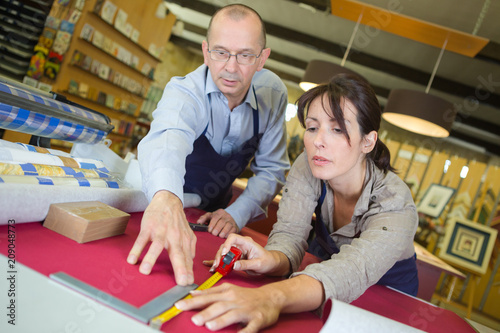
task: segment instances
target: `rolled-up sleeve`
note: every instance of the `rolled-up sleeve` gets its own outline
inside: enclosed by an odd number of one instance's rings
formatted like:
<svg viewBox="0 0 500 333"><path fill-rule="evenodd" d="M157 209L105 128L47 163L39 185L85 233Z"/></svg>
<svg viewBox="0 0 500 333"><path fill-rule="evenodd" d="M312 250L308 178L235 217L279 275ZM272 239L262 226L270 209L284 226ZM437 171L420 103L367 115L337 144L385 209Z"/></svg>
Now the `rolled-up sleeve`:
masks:
<svg viewBox="0 0 500 333"><path fill-rule="evenodd" d="M309 233L312 228L311 221L314 210L317 204L317 200L320 194L320 181L311 176L307 176L310 172L307 163L306 153L302 153L295 161L288 176L283 192L283 196L279 204L278 217L278 222L274 224L272 231L265 249L279 251L285 254L288 258L291 264L292 272L298 269L307 249L307 240Z"/></svg>
<svg viewBox="0 0 500 333"><path fill-rule="evenodd" d="M361 234L359 238L354 238L351 244L341 245L339 254L334 254L331 259L307 266L304 271L294 273L291 277L303 274L310 276L322 282L324 287L326 299L332 298L346 302L351 302L363 294L368 287L377 283L380 279L394 264L408 253L407 258L412 255L407 244L413 246L415 211L411 206L401 211L382 213L370 217L364 222L367 227Z"/></svg>
<svg viewBox="0 0 500 333"><path fill-rule="evenodd" d="M201 133L208 120L206 115L196 110L203 110L204 106L196 99L192 95L187 86L179 85L173 80L166 86L163 95L154 112L150 130L144 139L138 145L138 156L143 182L143 190L150 202L156 192L160 190L169 190L183 201L183 190L185 171L185 158L192 152L194 139Z"/></svg>

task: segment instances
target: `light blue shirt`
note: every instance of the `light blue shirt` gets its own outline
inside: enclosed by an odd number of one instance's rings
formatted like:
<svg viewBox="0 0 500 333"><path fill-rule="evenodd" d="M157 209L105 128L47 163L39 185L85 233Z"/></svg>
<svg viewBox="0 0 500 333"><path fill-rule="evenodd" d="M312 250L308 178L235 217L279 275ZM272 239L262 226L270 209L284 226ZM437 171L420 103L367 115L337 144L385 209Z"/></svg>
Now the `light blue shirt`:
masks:
<svg viewBox="0 0 500 333"><path fill-rule="evenodd" d="M138 146L138 155L143 181L143 189L149 201L158 190L168 190L177 196L184 202L183 190L186 158L193 150L193 143L203 132L208 125L206 136L215 150L220 154L226 156L240 149L244 143L253 136L253 120L252 109L259 109L259 133L263 133L259 146L251 163L250 168L255 175L249 179L247 187L234 203L225 209L242 229L247 223L265 217L267 206L284 184L286 171L290 168L286 147L286 136L285 113L287 103L287 89L278 76L265 69L255 73L250 90L242 104L230 111L227 99L217 87L213 81L207 66L203 65L184 77L175 77L166 85L163 95L154 112L150 131Z"/></svg>

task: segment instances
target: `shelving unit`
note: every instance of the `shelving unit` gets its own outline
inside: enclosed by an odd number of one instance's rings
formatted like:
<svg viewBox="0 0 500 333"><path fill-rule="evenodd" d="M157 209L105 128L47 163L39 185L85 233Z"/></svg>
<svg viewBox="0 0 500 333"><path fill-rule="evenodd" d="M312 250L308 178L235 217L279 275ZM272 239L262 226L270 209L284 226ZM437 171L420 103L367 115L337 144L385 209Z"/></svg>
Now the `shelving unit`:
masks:
<svg viewBox="0 0 500 333"><path fill-rule="evenodd" d="M156 18L155 13L162 0L139 1L131 0L110 1L118 8L128 13L127 22L140 32L137 42L131 39L102 18L100 13L93 12L95 7L99 0L87 0L80 18L75 25L72 39L69 48L64 57L56 80L47 83L52 84L53 90L61 93L77 103L91 108L108 116L119 130L123 123L129 124L127 134L112 132L109 137L114 142L112 146L117 153L124 154L132 143L132 132L137 123L144 100L150 86L154 81L153 76L140 70L147 64L153 71L160 62L160 58L148 52L151 44L155 45L153 49L165 46L170 37L171 30L175 22L175 17L172 13L163 18ZM114 71L138 83L142 89L138 92L133 92L109 80L70 62L76 50L107 66ZM82 29L88 23L92 28L122 47L138 58L138 63L136 67L119 59L114 55L95 45L92 41L81 38ZM122 110L111 108L102 103L74 93L69 94L70 81L84 84L123 102L127 105L133 105L134 110L133 114L128 114Z"/></svg>
<svg viewBox="0 0 500 333"><path fill-rule="evenodd" d="M2 1L0 4L0 74L9 77L20 82L28 69L33 48L37 43L39 37L43 29L45 19L52 5L53 0L28 0L24 1Z"/></svg>

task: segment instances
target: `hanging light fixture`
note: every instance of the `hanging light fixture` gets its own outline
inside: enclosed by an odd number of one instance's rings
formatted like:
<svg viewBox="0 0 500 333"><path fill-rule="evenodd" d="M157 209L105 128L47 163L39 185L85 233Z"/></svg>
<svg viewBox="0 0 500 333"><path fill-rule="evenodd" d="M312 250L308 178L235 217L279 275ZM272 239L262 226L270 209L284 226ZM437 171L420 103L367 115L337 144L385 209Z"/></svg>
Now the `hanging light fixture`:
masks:
<svg viewBox="0 0 500 333"><path fill-rule="evenodd" d="M308 64L304 75L299 85L304 91L306 91L320 84L328 82L334 75L342 73L346 73L360 75L355 72L344 67L327 61L319 60L311 60Z"/></svg>
<svg viewBox="0 0 500 333"><path fill-rule="evenodd" d="M430 95L429 91L446 46L448 40L445 40L427 86L425 93L417 91L401 89L393 89L390 93L382 116L387 122L404 129L422 135L441 138L448 137L457 112L453 104L436 96Z"/></svg>
<svg viewBox="0 0 500 333"><path fill-rule="evenodd" d="M427 136L444 138L448 137L456 114L453 104L438 97L422 92L412 90L400 89L393 89L390 93L382 116L387 122L404 129L412 132Z"/></svg>
<svg viewBox="0 0 500 333"><path fill-rule="evenodd" d="M334 75L342 73L347 74L354 74L360 76L359 74L351 70L344 67L346 60L363 15L362 12L359 17L356 25L354 29L340 65L335 64L327 61L319 60L311 60L308 64L306 68L305 73L299 85L304 91L306 91L318 85L323 83L327 83Z"/></svg>

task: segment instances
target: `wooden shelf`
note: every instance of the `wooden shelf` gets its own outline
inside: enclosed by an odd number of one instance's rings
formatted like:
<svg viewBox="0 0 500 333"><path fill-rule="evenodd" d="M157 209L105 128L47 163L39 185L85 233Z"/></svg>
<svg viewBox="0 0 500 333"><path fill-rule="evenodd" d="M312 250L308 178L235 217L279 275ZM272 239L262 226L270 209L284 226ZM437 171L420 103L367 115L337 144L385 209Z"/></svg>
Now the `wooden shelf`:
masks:
<svg viewBox="0 0 500 333"><path fill-rule="evenodd" d="M118 85L112 82L101 77L97 74L95 74L87 70L86 70L80 66L73 64L72 67L75 67L89 75L96 77L101 80L122 90L128 93L132 94L141 98L142 99L146 98L145 97L145 96L130 91L125 88Z"/></svg>
<svg viewBox="0 0 500 333"><path fill-rule="evenodd" d="M58 90L58 94L59 93L69 96L72 96L80 99L100 106L101 107L105 108L108 110L120 115L123 115L129 117L133 120L135 121L135 116L128 113L124 111L115 109L109 107L104 104L100 103L97 101L91 99L85 98L77 94L71 93L69 91L65 90Z"/></svg>
<svg viewBox="0 0 500 333"><path fill-rule="evenodd" d="M104 23L122 35L128 40L135 45L140 49L146 54L158 62L161 62L161 59L150 53L149 50L140 44L134 41L129 37L127 36L122 32L116 29L115 26L102 19L102 17L96 13L92 11L88 12L94 16L95 16Z"/></svg>
<svg viewBox="0 0 500 333"><path fill-rule="evenodd" d="M146 79L152 82L154 79L149 77L149 76L144 74L143 72L136 68L117 58L111 54L108 53L102 49L98 47L91 42L85 39L79 37L79 39L87 44L91 45L94 48L100 51L104 54L111 58L115 61L117 61L123 64L132 70L136 72Z"/></svg>
<svg viewBox="0 0 500 333"><path fill-rule="evenodd" d="M114 147L120 149L126 147L133 141L132 137L120 133L124 132L132 134L136 126L148 89L155 80L150 77L160 60L148 51L147 46L165 47L170 37L171 31L176 19L172 12L163 19L155 16L156 7L164 0L151 0L147 1L127 0L113 1L118 10L122 10L129 15L125 22L139 31L138 38L133 40L118 30L111 24L101 18L100 14L93 11L100 0L86 0L83 5L80 18L75 25L72 39L62 62L56 79L50 82L53 86L53 91L61 92L77 103L97 111L109 117L114 125L121 132L112 132L108 135L119 144ZM126 85L103 76L99 76L96 71L81 67L81 62L76 63L72 62L75 51L109 67L113 71L137 83ZM104 39L102 45L92 43L92 38L85 39L81 37L85 25L90 25L93 29L93 33L99 31ZM92 99L82 97L77 89L71 89L72 93L68 91L70 87L76 86L75 82L88 85ZM120 99L121 103L112 104L109 97L107 107L102 98L97 101L96 91ZM123 61L120 47L131 53L130 57ZM127 110L133 114L113 108L122 106L124 110L127 104L131 106ZM140 69L148 70L145 75ZM61 6L56 1L53 6ZM120 58L116 57L120 49ZM115 43L111 48L109 42Z"/></svg>

